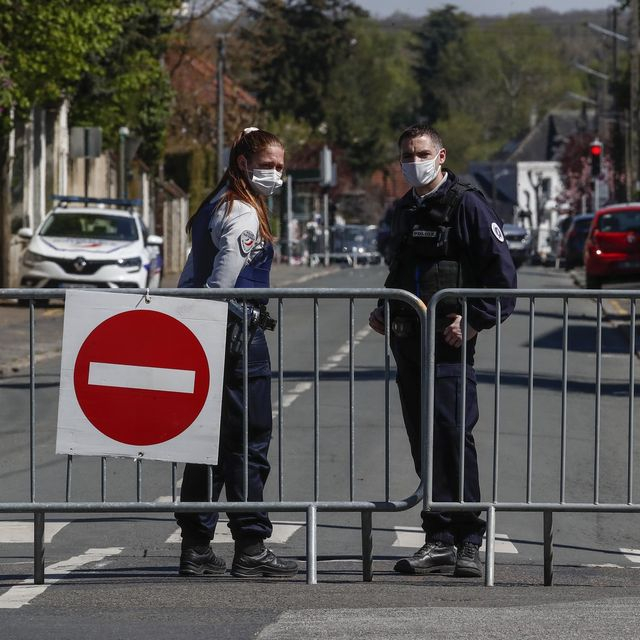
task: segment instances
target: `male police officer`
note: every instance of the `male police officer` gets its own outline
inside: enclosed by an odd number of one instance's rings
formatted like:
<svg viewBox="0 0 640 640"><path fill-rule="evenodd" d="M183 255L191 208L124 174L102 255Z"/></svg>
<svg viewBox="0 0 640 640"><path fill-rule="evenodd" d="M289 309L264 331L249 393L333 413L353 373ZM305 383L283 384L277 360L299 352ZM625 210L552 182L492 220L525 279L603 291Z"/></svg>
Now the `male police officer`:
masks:
<svg viewBox="0 0 640 640"><path fill-rule="evenodd" d="M412 188L398 202L392 217L390 272L384 286L412 291L426 303L437 290L456 287L516 288L516 271L502 232L502 223L479 192L459 182L452 172L443 168L447 153L439 134L428 126L414 125L403 132L399 139L400 159L403 175ZM459 302L445 299L438 304L436 327L435 415L434 420L432 495L434 502L456 502L459 498L458 482L460 461L458 408L462 372L461 351L463 332ZM423 574L453 570L455 576L478 577L482 575L479 551L486 525L477 512L421 512L427 542L413 556L399 560L393 568L400 573ZM396 303L391 305L391 345L397 365L397 379L404 420L417 473L421 474L420 417L421 372L420 368L418 318L411 310ZM467 320L466 414L464 464L464 502L480 501L477 459L472 431L478 419L475 373L473 367L477 332L494 326L497 320L495 298L468 299ZM368 321L375 332L384 333L384 307L376 307ZM502 320L507 318L514 308L514 298L502 298Z"/></svg>

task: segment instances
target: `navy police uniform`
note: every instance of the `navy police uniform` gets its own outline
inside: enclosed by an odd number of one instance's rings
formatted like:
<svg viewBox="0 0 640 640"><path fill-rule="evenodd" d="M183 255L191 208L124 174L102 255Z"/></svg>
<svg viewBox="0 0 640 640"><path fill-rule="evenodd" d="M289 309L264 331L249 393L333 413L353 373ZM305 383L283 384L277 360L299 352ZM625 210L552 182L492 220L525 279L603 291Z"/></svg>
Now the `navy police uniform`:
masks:
<svg viewBox="0 0 640 640"><path fill-rule="evenodd" d="M192 234L192 250L179 282L179 287L234 286L238 288L268 288L274 247L269 243L259 243L257 232L241 231L224 249L230 254L223 257L220 247L215 244L215 225L225 225L222 234L229 235L229 226L234 224L234 216L225 215L226 209L214 200L202 207L193 219ZM257 326L248 348L248 420L249 426L248 449L248 501L259 502L263 500L263 490L270 468L267 456L272 431L271 382L270 358L263 330ZM219 457L218 463L213 469L213 500L217 501L224 484L228 501L243 501L243 360L241 354L233 353L229 347L230 330L228 333L223 388ZM272 525L267 514L263 512L230 512L229 525L236 544L246 545L263 540L272 534ZM218 519L218 512L210 513L176 513L176 519L182 530L183 548L210 544ZM207 465L186 464L181 491L181 502L209 501ZM257 213L245 203L234 202L232 209L240 207L241 217L254 223L257 231ZM230 274L236 280L229 285L224 279ZM255 304L265 304L267 300L254 300ZM231 262L231 268L224 265Z"/></svg>
<svg viewBox="0 0 640 640"><path fill-rule="evenodd" d="M411 190L397 203L392 219L390 272L384 286L409 290L427 303L435 292L444 288L516 288L516 271L502 232L502 222L492 210L480 192L459 182L453 173L446 171L446 178L435 191L420 198ZM454 313L461 314L461 305L456 299L445 299L438 303L438 314L436 318L435 394L432 495L434 502L457 502L460 458L459 415L462 370L461 350L446 343L442 331L452 320L448 315ZM397 365L397 380L404 420L417 473L421 471L420 422L421 369L417 315L401 304L392 302L390 308L392 324L391 345ZM469 542L480 546L486 525L476 512L422 512L422 520L427 542L440 542L447 545ZM479 417L477 401L475 372L473 368L476 337L467 342L464 501L476 502L480 500L477 458L472 431ZM468 299L466 322L477 331L493 327L497 320L495 298ZM514 298L502 298L500 322L505 320L514 309Z"/></svg>

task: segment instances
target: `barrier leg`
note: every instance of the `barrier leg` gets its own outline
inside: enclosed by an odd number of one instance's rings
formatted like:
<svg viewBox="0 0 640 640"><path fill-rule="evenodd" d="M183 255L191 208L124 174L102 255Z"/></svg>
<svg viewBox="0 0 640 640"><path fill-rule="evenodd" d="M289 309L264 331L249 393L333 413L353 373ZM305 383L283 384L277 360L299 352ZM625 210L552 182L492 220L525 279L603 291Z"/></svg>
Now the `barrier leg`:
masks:
<svg viewBox="0 0 640 640"><path fill-rule="evenodd" d="M361 518L362 550L362 560L363 582L371 582L373 578L373 552L372 523L372 511L361 511Z"/></svg>
<svg viewBox="0 0 640 640"><path fill-rule="evenodd" d="M307 543L307 584L317 584L317 511L315 505L310 505L307 509L307 521L306 525Z"/></svg>
<svg viewBox="0 0 640 640"><path fill-rule="evenodd" d="M44 512L34 512L34 584L44 584L44 538L45 516Z"/></svg>
<svg viewBox="0 0 640 640"><path fill-rule="evenodd" d="M495 547L495 507L489 507L487 511L486 549L485 560L485 586L494 586Z"/></svg>
<svg viewBox="0 0 640 640"><path fill-rule="evenodd" d="M553 512L549 510L544 510L543 515L544 543L544 586L550 586L553 584Z"/></svg>

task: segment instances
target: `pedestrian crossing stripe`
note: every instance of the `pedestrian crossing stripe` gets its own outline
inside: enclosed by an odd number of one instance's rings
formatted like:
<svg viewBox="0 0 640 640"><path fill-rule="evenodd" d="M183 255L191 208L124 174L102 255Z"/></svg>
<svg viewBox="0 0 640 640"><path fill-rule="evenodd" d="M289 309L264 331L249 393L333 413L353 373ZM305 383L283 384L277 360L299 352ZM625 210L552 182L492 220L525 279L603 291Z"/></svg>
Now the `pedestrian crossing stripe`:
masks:
<svg viewBox="0 0 640 640"><path fill-rule="evenodd" d="M26 520L12 521L6 520L0 522L0 543L19 543L33 543L34 537L34 525L33 521ZM45 521L44 538L44 543L51 543L54 536L70 523L68 521Z"/></svg>
<svg viewBox="0 0 640 640"><path fill-rule="evenodd" d="M640 563L640 549L621 548L620 551L627 559L634 563Z"/></svg>

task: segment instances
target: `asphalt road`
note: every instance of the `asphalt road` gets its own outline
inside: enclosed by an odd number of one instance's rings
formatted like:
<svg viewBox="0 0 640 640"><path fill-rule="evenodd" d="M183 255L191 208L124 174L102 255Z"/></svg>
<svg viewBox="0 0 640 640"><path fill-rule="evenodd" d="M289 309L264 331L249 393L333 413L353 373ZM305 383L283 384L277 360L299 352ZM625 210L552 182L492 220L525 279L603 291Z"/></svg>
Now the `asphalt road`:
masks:
<svg viewBox="0 0 640 640"><path fill-rule="evenodd" d="M277 553L300 560L301 573L291 580L183 579L176 575L179 541L171 514L51 516L47 519L46 584L32 585L32 528L29 516L4 515L0 524L0 618L3 638L32 638L45 633L55 638L189 637L248 638L637 638L640 585L640 545L637 514L555 514L554 587L542 587L542 518L540 514L498 513L495 587L449 576L413 577L394 574L393 563L421 544L418 510L374 516L374 582L361 582L359 517L349 514L318 514L318 586L305 585L305 530L301 513L273 514L276 524L272 547ZM384 444L384 354L380 337L365 329L371 303L355 303L354 473L349 472L348 305L334 301L320 302L318 313L320 384L317 400L320 428L318 473L314 465L313 305L308 300L285 303L283 357L285 377L282 439L274 438L268 498L307 499L317 493L321 499L383 499L387 486L392 499L409 495L416 485L393 383L390 387L389 478L385 479ZM557 500L561 478L562 357L562 307L543 299L535 303L533 378L531 397L528 377L530 307L523 300L503 328L499 411L495 410L494 340L491 331L481 337L477 361L481 415L476 431L484 496L492 496L495 467L499 500L526 501L528 461L532 467L531 500ZM595 306L591 300L576 300L569 306L566 483L566 501L591 500L596 489L601 501L625 501L629 410L627 336L623 316L607 306L602 338L601 396L596 403ZM30 499L28 414L28 343L24 329L27 311L5 303L0 308L0 437L0 501ZM62 307L36 309L36 500L63 500L67 460L54 454ZM384 268L312 270L279 266L274 273L273 286L373 287L382 285ZM109 459L106 466L107 500L135 500L138 477L134 461ZM100 461L76 456L72 468L71 500L100 500ZM141 500L167 500L172 491L171 465L145 461L140 479ZM544 289L576 286L571 275L549 268L523 266L519 286ZM222 523L217 534L216 551L231 562L233 545ZM599 425L599 482L594 484L595 429ZM497 464L493 464L493 438L496 414L500 435ZM273 368L277 368L277 346L271 334Z"/></svg>

